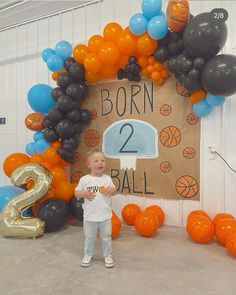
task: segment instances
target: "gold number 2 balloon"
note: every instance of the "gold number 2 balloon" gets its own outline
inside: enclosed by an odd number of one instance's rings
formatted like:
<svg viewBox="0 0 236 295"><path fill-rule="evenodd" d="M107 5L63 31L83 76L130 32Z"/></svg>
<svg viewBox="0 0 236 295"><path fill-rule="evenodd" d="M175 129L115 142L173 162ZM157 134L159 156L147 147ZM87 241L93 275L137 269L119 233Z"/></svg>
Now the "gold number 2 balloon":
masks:
<svg viewBox="0 0 236 295"><path fill-rule="evenodd" d="M27 163L15 169L11 176L11 180L14 185L19 186L26 183L29 179L34 180L34 184L33 188L22 193L16 196L11 200L7 204L4 208L0 215L0 234L6 237L14 237L35 238L43 235L45 226L44 222L38 218L28 217L23 218L21 214L23 210L33 205L36 201L40 199L46 194L50 187L52 181L52 177L50 173L47 169L40 165L35 163Z"/></svg>

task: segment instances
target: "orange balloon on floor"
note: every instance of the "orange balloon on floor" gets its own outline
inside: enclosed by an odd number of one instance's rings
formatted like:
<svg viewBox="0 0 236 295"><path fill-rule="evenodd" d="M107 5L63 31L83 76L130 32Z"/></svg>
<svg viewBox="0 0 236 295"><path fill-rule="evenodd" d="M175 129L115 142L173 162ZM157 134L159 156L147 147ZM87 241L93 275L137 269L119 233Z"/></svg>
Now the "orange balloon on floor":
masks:
<svg viewBox="0 0 236 295"><path fill-rule="evenodd" d="M218 222L223 219L227 218L234 219L234 216L230 214L226 213L218 213L214 218L212 222L213 222L214 226L215 227Z"/></svg>
<svg viewBox="0 0 236 295"><path fill-rule="evenodd" d="M135 204L127 204L127 205L123 207L122 212L122 217L125 223L129 225L134 225L136 216L141 212L141 210L139 206Z"/></svg>
<svg viewBox="0 0 236 295"><path fill-rule="evenodd" d="M157 215L158 221L160 225L163 224L165 217L165 215L163 211L160 207L156 205L153 205L148 207L144 210L147 212L150 212L156 215Z"/></svg>
<svg viewBox="0 0 236 295"><path fill-rule="evenodd" d="M216 224L215 229L215 234L217 238L217 239L221 244L225 245L226 240L229 235L234 233L235 231L236 233L236 220L231 218L226 218L221 220Z"/></svg>
<svg viewBox="0 0 236 295"><path fill-rule="evenodd" d="M150 237L154 235L156 232L159 226L157 219L154 213L153 213L145 211L144 212L140 212L137 216L135 220L135 228L137 232L138 233L142 236L146 237Z"/></svg>
<svg viewBox="0 0 236 295"><path fill-rule="evenodd" d="M228 251L231 255L236 257L236 233L229 235L227 239L226 238L226 242L225 244Z"/></svg>
<svg viewBox="0 0 236 295"><path fill-rule="evenodd" d="M74 193L74 188L73 184L67 181L63 181L59 183L58 183L55 188L55 197L57 197L63 199L64 201L68 201L73 197Z"/></svg>
<svg viewBox="0 0 236 295"><path fill-rule="evenodd" d="M187 223L190 223L192 218L198 215L204 216L210 219L210 218L206 212L202 210L195 210L191 212L190 212L187 218Z"/></svg>
<svg viewBox="0 0 236 295"><path fill-rule="evenodd" d="M121 228L121 222L118 217L114 212L113 210L112 212L112 217L111 221L112 225L112 229L111 236L113 240L119 233Z"/></svg>
<svg viewBox="0 0 236 295"><path fill-rule="evenodd" d="M13 171L20 166L29 162L30 160L29 156L25 155L27 154L19 153L12 153L14 154L10 154L7 158L6 157L3 163L3 169L5 173L8 177L10 177Z"/></svg>
<svg viewBox="0 0 236 295"><path fill-rule="evenodd" d="M189 236L194 242L201 243L206 243L212 240L214 233L214 229L213 225L211 221L208 217L200 215L197 215L192 217L191 222L187 224L187 232Z"/></svg>

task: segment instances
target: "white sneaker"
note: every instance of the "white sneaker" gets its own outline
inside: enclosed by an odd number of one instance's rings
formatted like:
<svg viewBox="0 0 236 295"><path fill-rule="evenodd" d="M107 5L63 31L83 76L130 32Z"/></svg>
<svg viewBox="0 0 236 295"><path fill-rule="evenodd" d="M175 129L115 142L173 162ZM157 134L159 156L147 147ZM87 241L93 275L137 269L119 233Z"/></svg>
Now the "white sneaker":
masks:
<svg viewBox="0 0 236 295"><path fill-rule="evenodd" d="M110 268L114 267L114 263L113 259L111 255L109 255L104 258L105 262L105 267Z"/></svg>
<svg viewBox="0 0 236 295"><path fill-rule="evenodd" d="M87 267L90 266L91 261L92 263L93 257L86 255L85 255L82 260L81 262L81 266L83 267Z"/></svg>

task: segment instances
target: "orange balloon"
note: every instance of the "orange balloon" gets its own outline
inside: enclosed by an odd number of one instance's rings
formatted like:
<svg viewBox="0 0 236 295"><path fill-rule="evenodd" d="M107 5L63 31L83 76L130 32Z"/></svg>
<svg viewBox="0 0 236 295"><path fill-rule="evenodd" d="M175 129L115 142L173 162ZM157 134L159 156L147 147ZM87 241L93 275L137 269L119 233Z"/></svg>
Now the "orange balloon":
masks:
<svg viewBox="0 0 236 295"><path fill-rule="evenodd" d="M150 56L157 48L158 46L158 42L150 37L148 33L144 33L143 35L139 36L138 40L137 41L137 46L138 52L142 55L146 56Z"/></svg>
<svg viewBox="0 0 236 295"><path fill-rule="evenodd" d="M154 69L160 72L164 69L164 68L163 64L159 62L155 62L154 67Z"/></svg>
<svg viewBox="0 0 236 295"><path fill-rule="evenodd" d="M193 217L201 215L202 216L204 216L208 218L209 220L210 218L206 212L202 210L193 210L195 211L191 211L189 214L187 218L187 223L191 223L193 218Z"/></svg>
<svg viewBox="0 0 236 295"><path fill-rule="evenodd" d="M98 35L95 35L91 37L88 42L88 47L90 51L90 52L97 53L98 53L99 50L101 45L104 43L104 38L102 36Z"/></svg>
<svg viewBox="0 0 236 295"><path fill-rule="evenodd" d="M54 81L58 81L57 80L59 73L60 72L53 72L51 76Z"/></svg>
<svg viewBox="0 0 236 295"><path fill-rule="evenodd" d="M86 81L89 83L96 83L101 77L100 73L98 72L99 73L94 73L86 71L85 74Z"/></svg>
<svg viewBox="0 0 236 295"><path fill-rule="evenodd" d="M215 234L217 238L217 239L221 244L225 245L226 240L229 235L235 233L236 233L236 220L231 218L224 218L217 223L215 227Z"/></svg>
<svg viewBox="0 0 236 295"><path fill-rule="evenodd" d="M158 219L158 222L160 225L163 224L165 217L165 215L162 209L160 209L162 208L156 205L153 205L148 207L144 210L147 212L150 212L156 215Z"/></svg>
<svg viewBox="0 0 236 295"><path fill-rule="evenodd" d="M147 237L153 236L156 232L159 226L158 219L157 219L155 214L147 211L143 211L145 212L140 212L137 216L135 220L135 228L138 233L142 236Z"/></svg>
<svg viewBox="0 0 236 295"><path fill-rule="evenodd" d="M236 233L232 233L234 234L229 235L226 240L226 243L225 244L228 251L231 255L236 257Z"/></svg>
<svg viewBox="0 0 236 295"><path fill-rule="evenodd" d="M201 90L196 91L191 94L189 98L192 103L196 103L200 100L205 98L206 94L206 90L205 92L203 89L199 89Z"/></svg>
<svg viewBox="0 0 236 295"><path fill-rule="evenodd" d="M129 225L134 225L136 216L141 212L141 210L139 206L135 204L127 204L127 205L123 207L122 212L122 217L125 223Z"/></svg>
<svg viewBox="0 0 236 295"><path fill-rule="evenodd" d="M68 201L73 197L74 193L74 188L73 184L67 181L63 181L59 183L58 183L55 188L55 196L62 199L66 201Z"/></svg>
<svg viewBox="0 0 236 295"><path fill-rule="evenodd" d="M187 223L187 232L189 236L194 242L201 243L206 243L212 240L214 233L214 229L213 225L211 221L208 217L201 215L195 215L194 217L193 215L191 222L189 223Z"/></svg>
<svg viewBox="0 0 236 295"><path fill-rule="evenodd" d="M148 68L142 68L141 73L142 76L149 77L150 75L147 69Z"/></svg>
<svg viewBox="0 0 236 295"><path fill-rule="evenodd" d="M157 71L153 71L151 74L151 78L155 81L157 81L161 78L161 74Z"/></svg>
<svg viewBox="0 0 236 295"><path fill-rule="evenodd" d="M102 64L101 59L100 59L98 54L96 53L88 53L84 58L84 65L85 69L89 72L95 73L99 72L102 67Z"/></svg>
<svg viewBox="0 0 236 295"><path fill-rule="evenodd" d="M54 166L58 164L60 160L60 157L58 153L57 154L57 149L55 148L49 147L44 150L43 155L44 161L49 163Z"/></svg>
<svg viewBox="0 0 236 295"><path fill-rule="evenodd" d="M133 34L127 31L123 31L119 36L117 40L117 44L119 49L121 53L127 55L131 55L136 52L137 48L137 44L136 39L135 39Z"/></svg>
<svg viewBox="0 0 236 295"><path fill-rule="evenodd" d="M66 181L67 177L66 173L63 168L57 166L53 168L51 172L51 173L53 177L53 185L55 185L60 182L65 181Z"/></svg>
<svg viewBox="0 0 236 295"><path fill-rule="evenodd" d="M36 154L33 154L30 158L29 162L34 163L42 163L44 161L43 156L43 155L39 153L34 153Z"/></svg>
<svg viewBox="0 0 236 295"><path fill-rule="evenodd" d="M47 162L41 162L43 163L38 163L40 164L47 168L47 169L51 172L53 168L53 165Z"/></svg>
<svg viewBox="0 0 236 295"><path fill-rule="evenodd" d="M149 56L151 57L148 57L148 64L150 65L154 65L156 62L155 58L153 56Z"/></svg>
<svg viewBox="0 0 236 295"><path fill-rule="evenodd" d="M169 76L169 71L166 69L165 69L160 72L163 79L167 79Z"/></svg>
<svg viewBox="0 0 236 295"><path fill-rule="evenodd" d="M148 65L148 58L145 56L140 56L137 61L138 64L143 68L147 67Z"/></svg>
<svg viewBox="0 0 236 295"><path fill-rule="evenodd" d="M85 57L89 52L89 50L87 46L80 44L81 45L77 45L74 49L73 52L73 56L75 60L79 63L84 63L84 59Z"/></svg>
<svg viewBox="0 0 236 295"><path fill-rule="evenodd" d="M34 180L30 179L26 182L26 186L27 190L31 189L34 185L35 184Z"/></svg>
<svg viewBox="0 0 236 295"><path fill-rule="evenodd" d="M235 219L233 215L226 213L218 213L214 218L212 222L213 222L213 223L215 227L217 223L221 220L226 218Z"/></svg>
<svg viewBox="0 0 236 295"><path fill-rule="evenodd" d="M56 142L52 142L51 145L52 148L58 148L62 146L62 143L59 141L54 141Z"/></svg>
<svg viewBox="0 0 236 295"><path fill-rule="evenodd" d="M155 70L154 67L155 66L149 65L146 67L148 73L151 75L154 70Z"/></svg>
<svg viewBox="0 0 236 295"><path fill-rule="evenodd" d="M102 44L99 51L99 57L101 61L104 65L111 66L117 63L119 59L120 55L119 49L118 48L116 44L112 42L106 42Z"/></svg>
<svg viewBox="0 0 236 295"><path fill-rule="evenodd" d="M27 154L19 153L12 153L14 154L10 154L4 161L3 165L3 169L5 173L8 177L10 177L13 171L20 166L29 162L30 160L29 156L25 155Z"/></svg>
<svg viewBox="0 0 236 295"><path fill-rule="evenodd" d="M117 67L115 66L105 66L101 69L100 73L103 78L107 78L107 79L111 78L116 77L117 73Z"/></svg>
<svg viewBox="0 0 236 295"><path fill-rule="evenodd" d="M123 69L126 67L124 66L128 64L128 61L129 57L127 56L121 55L117 64L116 65L118 69L122 68Z"/></svg>
<svg viewBox="0 0 236 295"><path fill-rule="evenodd" d="M110 41L115 42L117 39L119 35L123 30L121 26L117 23L114 22L110 23L109 23L104 27L103 34L105 41Z"/></svg>
<svg viewBox="0 0 236 295"><path fill-rule="evenodd" d="M113 210L112 213L112 220L111 218L112 229L111 236L113 240L119 233L121 228L121 222L117 216L114 212Z"/></svg>

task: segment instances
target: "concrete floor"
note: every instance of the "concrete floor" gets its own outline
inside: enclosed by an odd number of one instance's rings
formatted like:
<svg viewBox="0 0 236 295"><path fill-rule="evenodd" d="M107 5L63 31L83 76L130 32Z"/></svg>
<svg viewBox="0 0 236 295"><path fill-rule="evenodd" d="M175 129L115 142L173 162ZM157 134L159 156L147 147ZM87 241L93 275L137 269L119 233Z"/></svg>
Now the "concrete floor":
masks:
<svg viewBox="0 0 236 295"><path fill-rule="evenodd" d="M71 223L67 228L59 232L48 234L37 240L17 239L8 239L0 237L0 295L76 295L80 294L91 295L101 294L106 295L196 295L235 295L236 285L236 259L228 255L226 249L215 242L205 245L196 244L188 240L184 229L167 226L162 226L154 238L144 238L136 235L134 228L123 225L121 233L113 242L113 252L116 265L114 269L106 269L101 258L101 251L100 244L98 244L95 259L89 268L80 268L83 246L82 226L77 223Z"/></svg>

